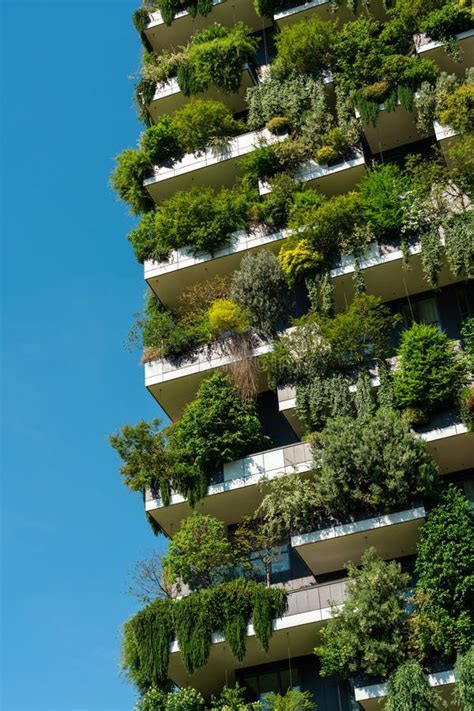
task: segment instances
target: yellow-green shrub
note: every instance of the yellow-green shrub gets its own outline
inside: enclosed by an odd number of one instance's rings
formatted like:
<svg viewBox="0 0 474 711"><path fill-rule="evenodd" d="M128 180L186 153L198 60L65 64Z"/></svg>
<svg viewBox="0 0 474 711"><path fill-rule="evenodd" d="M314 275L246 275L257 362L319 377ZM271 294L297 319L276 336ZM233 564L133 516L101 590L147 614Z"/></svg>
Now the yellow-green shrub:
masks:
<svg viewBox="0 0 474 711"><path fill-rule="evenodd" d="M243 308L238 304L230 299L218 299L210 306L208 314L210 329L212 334L217 335L223 332L229 331L233 331L238 333L242 333L249 329L250 325L250 319L247 310Z"/></svg>
<svg viewBox="0 0 474 711"><path fill-rule="evenodd" d="M288 241L281 247L278 258L281 268L290 284L296 281L302 275L317 268L320 264L323 258L321 254L314 250L309 240L303 238L296 241Z"/></svg>

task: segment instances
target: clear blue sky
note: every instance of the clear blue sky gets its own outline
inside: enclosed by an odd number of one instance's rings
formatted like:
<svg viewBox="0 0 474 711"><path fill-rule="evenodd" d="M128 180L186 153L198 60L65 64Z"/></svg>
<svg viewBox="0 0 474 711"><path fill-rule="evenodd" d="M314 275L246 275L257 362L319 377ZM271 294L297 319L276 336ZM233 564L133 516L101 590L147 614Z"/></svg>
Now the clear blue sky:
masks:
<svg viewBox="0 0 474 711"><path fill-rule="evenodd" d="M3 237L2 282L2 480L2 656L1 711L131 711L136 695L119 673L120 625L138 606L126 593L127 575L135 562L159 545L145 522L140 495L129 493L120 480L116 455L109 449L106 436L125 423L156 416L159 410L145 390L138 352L130 354L123 346L132 316L141 306L145 282L124 236L133 222L107 185L114 157L122 148L135 145L139 130L132 102L133 83L128 78L139 66L140 44L130 20L135 0L1 0L2 174L1 232Z"/></svg>

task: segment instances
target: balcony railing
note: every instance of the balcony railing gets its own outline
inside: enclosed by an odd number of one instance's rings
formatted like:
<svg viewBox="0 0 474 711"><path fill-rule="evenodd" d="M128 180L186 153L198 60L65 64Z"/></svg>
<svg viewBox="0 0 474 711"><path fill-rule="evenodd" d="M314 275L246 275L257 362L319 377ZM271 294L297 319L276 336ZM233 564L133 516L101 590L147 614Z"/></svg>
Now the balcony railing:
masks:
<svg viewBox="0 0 474 711"><path fill-rule="evenodd" d="M213 147L208 147L196 152L186 154L169 166L155 166L153 176L144 180L144 184L153 199L158 202L166 198L176 190L189 187L190 176L195 184L202 184L219 186L224 185L233 185L241 170L237 164L238 159L252 152L263 142L270 145L284 140L286 135L275 136L266 129L259 131L248 132L222 142ZM230 169L231 164L235 170Z"/></svg>

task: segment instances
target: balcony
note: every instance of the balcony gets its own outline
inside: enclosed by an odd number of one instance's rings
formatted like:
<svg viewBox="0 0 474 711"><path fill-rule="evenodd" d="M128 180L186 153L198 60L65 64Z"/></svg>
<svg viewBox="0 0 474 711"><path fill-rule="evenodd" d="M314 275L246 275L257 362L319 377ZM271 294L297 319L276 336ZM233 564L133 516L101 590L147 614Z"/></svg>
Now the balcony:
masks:
<svg viewBox="0 0 474 711"><path fill-rule="evenodd" d="M154 12L150 14L150 21L144 33L146 38L155 52L159 52L186 45L192 35L210 25L217 22L227 27L233 26L236 22L241 21L255 30L260 30L271 23L269 18L261 18L256 15L252 0L213 0L214 8L207 17L199 16L193 18L186 10L177 14L170 27L165 24L159 11Z"/></svg>
<svg viewBox="0 0 474 711"><path fill-rule="evenodd" d="M282 7L278 12L274 13L273 18L279 27L284 27L300 21L308 19L315 15L319 16L323 20L331 20L338 19L339 24L354 20L356 16L360 14L361 8L355 15L344 6L339 7L334 14L330 0L307 0L306 2L293 4L289 7ZM370 11L375 18L384 21L387 17L381 2L375 2L373 7Z"/></svg>
<svg viewBox="0 0 474 711"><path fill-rule="evenodd" d="M409 248L409 261L410 269L403 270L403 264L404 256L399 244L373 242L361 257L359 261L368 293L381 297L384 302L389 302L404 297L407 293L411 295L424 292L429 288L424 275L421 260L421 243L412 243ZM334 302L336 311L343 311L355 296L353 276L355 271L355 262L354 257L343 255L339 263L330 270L330 275L334 291ZM452 274L444 256L439 277L439 286L444 287L463 279Z"/></svg>
<svg viewBox="0 0 474 711"><path fill-rule="evenodd" d="M370 546L374 546L380 555L385 559L397 558L415 553L420 527L423 523L426 513L424 507L420 506L412 509L335 526L292 537L291 544L312 572L316 575L341 570L349 560L359 566L364 551Z"/></svg>
<svg viewBox="0 0 474 711"><path fill-rule="evenodd" d="M363 125L363 131L372 152L376 154L381 153L408 144L419 141L427 136L420 133L416 126L414 114L408 111L398 103L394 110L386 110L384 103L379 105L379 112L375 126L365 123ZM360 118L360 113L356 110L356 117Z"/></svg>
<svg viewBox="0 0 474 711"><path fill-rule="evenodd" d="M186 154L169 166L155 167L153 176L145 180L144 184L153 200L158 203L164 200L178 190L188 189L194 185L205 185L213 187L231 187L242 173L240 159L257 148L262 140L269 144L284 140L285 136L275 136L265 129L261 131L249 132L228 140L223 146L208 147L198 152Z"/></svg>
<svg viewBox="0 0 474 711"><path fill-rule="evenodd" d="M463 79L465 76L466 69L474 65L474 28L455 35L455 37L459 44L461 51L460 61L457 61L446 52L443 43L431 40L423 34L418 35L414 37L416 52L420 57L432 60L441 70L450 74L454 74Z"/></svg>
<svg viewBox="0 0 474 711"><path fill-rule="evenodd" d="M441 475L447 474L472 468L474 461L474 432L469 432L465 425L459 422L457 414L452 411L435 415L427 426L417 428L417 435L426 442L428 451L437 463Z"/></svg>
<svg viewBox="0 0 474 711"><path fill-rule="evenodd" d="M323 193L330 196L352 191L364 175L366 170L366 165L364 157L361 151L354 151L354 157L330 166L326 165L320 165L314 160L309 160L304 163L294 177L300 181L318 189ZM259 191L260 195L268 194L271 190L271 186L266 182L261 181L259 184Z"/></svg>
<svg viewBox="0 0 474 711"><path fill-rule="evenodd" d="M364 711L378 711L381 707L382 700L385 699L388 693L388 683L381 683L364 686L356 686L354 689L354 697ZM454 670L451 669L446 671L438 672L427 675L428 685L435 689L446 706L443 708L452 709L460 708L453 701L453 691L455 680Z"/></svg>
<svg viewBox="0 0 474 711"><path fill-rule="evenodd" d="M163 304L170 309L174 309L182 292L191 285L210 279L218 274L223 275L231 274L239 268L241 260L248 252L252 253L262 248L278 251L283 240L291 231L286 229L275 233L268 233L263 226L259 225L248 230L234 233L230 244L218 250L212 255L207 252L194 257L189 249L183 249L173 250L167 262L146 261L144 265L144 277L148 284Z"/></svg>
<svg viewBox="0 0 474 711"><path fill-rule="evenodd" d="M175 363L162 359L145 363L145 386L172 421L180 417L186 404L194 398L201 382L205 376L236 361L229 346L229 339L224 339L209 349L205 348L199 351L192 356ZM270 351L271 347L269 343L260 342L252 349L250 357L254 359ZM266 379L260 371L258 375L259 380L258 385L260 392L266 389Z"/></svg>
<svg viewBox="0 0 474 711"><path fill-rule="evenodd" d="M449 156L449 150L459 137L459 133L448 126L443 126L437 122L434 122L434 129L437 142L444 157L448 164L450 163Z"/></svg>
<svg viewBox="0 0 474 711"><path fill-rule="evenodd" d="M294 472L304 475L312 470L312 457L309 444L304 442L266 451L223 465L222 481L212 484L208 487L206 496L194 507L201 513L216 517L227 525L238 523L245 516L252 515L262 500L262 494L258 488L263 477L269 480ZM165 507L160 498L155 498L151 491L146 491L145 507L166 534L171 537L175 534L184 518L190 515L192 509L181 494L172 494L170 504Z"/></svg>
<svg viewBox="0 0 474 711"><path fill-rule="evenodd" d="M165 82L158 84L152 101L148 107L148 111L154 123L164 114L171 114L185 105L190 100L182 92L177 81L176 76ZM217 100L223 103L236 114L246 109L246 95L247 89L255 85L256 80L252 71L246 62L242 69L242 75L240 88L238 92L231 94L225 94L212 87L204 93L200 94L200 98Z"/></svg>
<svg viewBox="0 0 474 711"><path fill-rule="evenodd" d="M235 683L235 670L260 664L264 661L271 662L288 659L290 649L292 658L312 654L315 646L318 642L319 631L326 620L331 617L330 601L341 606L345 595L345 580L334 583L303 588L289 593L287 600L287 609L282 617L273 621L273 635L270 640L268 654L263 652L255 636L253 626L249 625L247 631L247 650L243 662L239 663L233 656L222 636L214 634L207 665L189 676L182 663L179 651L179 645L177 641L172 642L170 646L169 676L177 686L191 686L199 691L206 698L222 689L224 685L231 686Z"/></svg>

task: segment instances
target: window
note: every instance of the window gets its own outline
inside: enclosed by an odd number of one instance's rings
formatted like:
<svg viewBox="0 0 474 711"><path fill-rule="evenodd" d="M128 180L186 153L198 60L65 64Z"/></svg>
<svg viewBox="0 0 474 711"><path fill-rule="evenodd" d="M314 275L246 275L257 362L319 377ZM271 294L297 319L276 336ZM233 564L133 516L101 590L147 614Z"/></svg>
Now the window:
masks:
<svg viewBox="0 0 474 711"><path fill-rule="evenodd" d="M289 545L284 543L283 545L276 547L274 560L271 565L271 573L274 574L286 572L290 570ZM262 551L264 550L251 553L249 557L255 575L265 576L265 570L262 558Z"/></svg>
<svg viewBox="0 0 474 711"><path fill-rule="evenodd" d="M301 690L300 680L300 676L297 669L292 669L284 668L253 675L247 677L243 677L242 682L249 692L252 698L260 700L264 699L265 695L272 692L282 694L286 693L290 688L294 689Z"/></svg>
<svg viewBox="0 0 474 711"><path fill-rule="evenodd" d="M408 328L413 322L422 323L435 326L441 331L441 326L440 319L436 297L430 297L406 304L403 305L402 310L402 314L405 328Z"/></svg>

